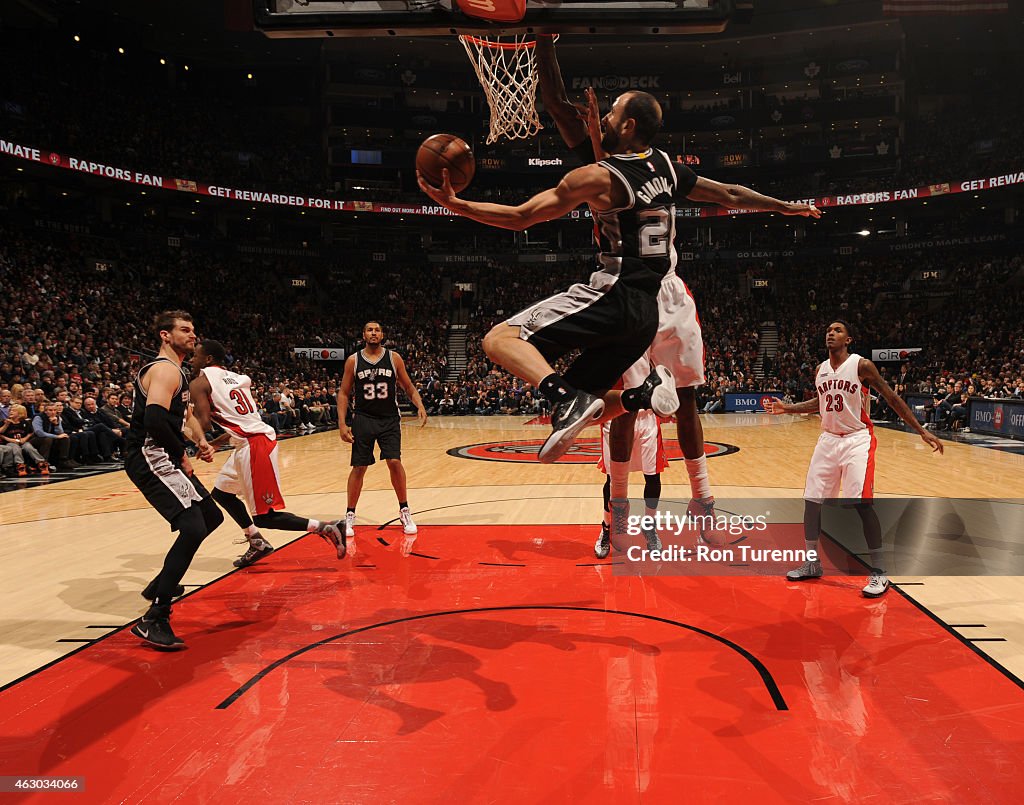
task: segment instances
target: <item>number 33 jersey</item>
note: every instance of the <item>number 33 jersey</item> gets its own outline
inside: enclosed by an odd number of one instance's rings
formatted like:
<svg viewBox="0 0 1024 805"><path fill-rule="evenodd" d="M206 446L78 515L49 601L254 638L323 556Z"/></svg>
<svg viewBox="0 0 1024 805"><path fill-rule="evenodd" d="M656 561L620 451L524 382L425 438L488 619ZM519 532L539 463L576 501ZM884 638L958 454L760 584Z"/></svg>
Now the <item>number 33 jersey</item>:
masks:
<svg viewBox="0 0 1024 805"><path fill-rule="evenodd" d="M353 392L356 414L380 418L396 417L400 415L397 398L397 377L389 349L383 349L383 353L374 361L368 360L362 349L357 353Z"/></svg>
<svg viewBox="0 0 1024 805"><path fill-rule="evenodd" d="M232 435L241 438L263 435L272 440L276 439L274 428L263 422L259 409L252 397L251 380L248 375L237 374L221 367L211 366L201 370L211 385L211 418Z"/></svg>
<svg viewBox="0 0 1024 805"><path fill-rule="evenodd" d="M815 378L815 383L818 394L822 430L840 436L863 430L871 424L864 404L867 390L862 384L859 377L859 363L861 356L851 353L844 363L834 370L829 360L825 360L818 368Z"/></svg>

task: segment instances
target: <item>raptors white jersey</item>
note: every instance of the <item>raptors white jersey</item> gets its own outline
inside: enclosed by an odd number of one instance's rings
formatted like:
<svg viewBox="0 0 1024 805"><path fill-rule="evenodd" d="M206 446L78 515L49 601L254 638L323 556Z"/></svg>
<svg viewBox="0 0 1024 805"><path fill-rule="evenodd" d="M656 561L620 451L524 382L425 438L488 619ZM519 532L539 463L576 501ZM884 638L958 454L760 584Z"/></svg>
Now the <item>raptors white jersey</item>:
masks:
<svg viewBox="0 0 1024 805"><path fill-rule="evenodd" d="M861 356L851 353L845 361L837 369L833 369L829 360L824 361L818 368L815 378L815 383L818 394L822 430L837 435L844 435L870 428L871 423L865 408L866 390L859 379L859 363Z"/></svg>
<svg viewBox="0 0 1024 805"><path fill-rule="evenodd" d="M250 376L235 373L218 366L211 366L202 370L211 385L211 415L213 420L234 436L242 438L261 435L273 440L277 439L273 427L263 422L259 409L252 397Z"/></svg>

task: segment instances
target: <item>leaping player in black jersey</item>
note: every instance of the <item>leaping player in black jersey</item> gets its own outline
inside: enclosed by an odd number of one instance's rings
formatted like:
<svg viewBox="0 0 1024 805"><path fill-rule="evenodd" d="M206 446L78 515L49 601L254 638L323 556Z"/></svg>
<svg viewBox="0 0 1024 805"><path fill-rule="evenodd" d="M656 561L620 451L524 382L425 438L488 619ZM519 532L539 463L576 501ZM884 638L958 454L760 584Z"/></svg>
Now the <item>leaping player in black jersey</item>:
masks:
<svg viewBox="0 0 1024 805"><path fill-rule="evenodd" d="M419 187L438 203L456 213L496 227L519 230L565 215L582 204L588 204L595 215L599 238L598 269L587 284L577 283L565 292L542 300L493 328L484 339L484 350L493 361L535 386L553 404L552 433L539 452L542 463L554 462L569 448L579 431L605 414L605 396L620 377L651 347L659 330L658 297L664 278L674 271L676 258L674 243L676 202L683 198L713 202L737 209L773 211L788 215L820 216L813 205L787 203L735 185L723 185L698 177L682 165L678 171L666 154L649 146L662 124L661 106L649 92L629 91L618 97L602 122L602 147L609 157L569 172L555 188L542 192L517 207L458 199L446 175L442 188L431 187L419 176ZM680 408L670 370L659 366L641 387L608 396L614 414L649 408L666 417ZM578 347L583 350L563 378L554 372L549 362ZM588 135L581 125L580 142Z"/></svg>
<svg viewBox="0 0 1024 805"><path fill-rule="evenodd" d="M375 462L373 451L375 442L379 445L381 458L388 466L393 488L398 498L404 536L402 551L408 554L418 530L408 506L406 473L401 460L401 425L396 391L399 383L416 408L421 427L427 423L427 413L419 394L407 373L403 359L393 351L382 347L383 329L379 322L372 320L363 325L364 348L346 359L343 377L337 397L340 438L352 445L351 468L347 484L347 510L344 525L346 539L353 539L356 507L360 496L367 467ZM355 414L351 428L345 423L349 400L354 394Z"/></svg>
<svg viewBox="0 0 1024 805"><path fill-rule="evenodd" d="M158 358L140 368L135 380L135 402L125 446L125 469L131 481L178 535L167 554L161 571L141 594L153 602L146 614L131 629L132 633L154 646L170 649L184 648L184 641L176 636L170 626L171 600L184 592L180 583L202 541L223 522L223 515L195 475L185 451L183 428L187 427L199 448L199 457L208 463L213 457L213 449L206 441L199 423L189 415L189 383L182 369L183 359L195 350L196 336L191 316L181 309L158 314L154 321L154 330L161 343Z"/></svg>
<svg viewBox="0 0 1024 805"><path fill-rule="evenodd" d="M627 389L641 386L647 374L648 363L671 373L675 389L671 396L672 412L677 418L677 434L690 481L692 498L688 511L702 524L714 522L714 499L711 492L704 449L704 437L696 403L696 387L705 383L703 337L694 299L676 269L677 256L672 245L674 237L674 206L671 207L673 226L668 234L669 260L657 293L659 326L645 357L623 372L622 385ZM588 90L586 107L576 107L568 99L556 56L553 36L539 36L536 45L540 91L546 111L553 117L564 142L585 163L607 160L608 154L621 154L622 144L618 127L608 124L612 114L601 120L594 91ZM678 189L674 197L713 203L733 209L773 211L784 214L818 217L820 212L813 206L781 202L737 185L726 185L696 176L689 168L671 163L663 152L653 151L667 162ZM612 498L624 505L628 492L628 470L635 418L631 412L612 421L610 436ZM622 409L612 403L606 413L614 415ZM706 539L712 529L705 526L700 530ZM594 215L603 227L602 216Z"/></svg>

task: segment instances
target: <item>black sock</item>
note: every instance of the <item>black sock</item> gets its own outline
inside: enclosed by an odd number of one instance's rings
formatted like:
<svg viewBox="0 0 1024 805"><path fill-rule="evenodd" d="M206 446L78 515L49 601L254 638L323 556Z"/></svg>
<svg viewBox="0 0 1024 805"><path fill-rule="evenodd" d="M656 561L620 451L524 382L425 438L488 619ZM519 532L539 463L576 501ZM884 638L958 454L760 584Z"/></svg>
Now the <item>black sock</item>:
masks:
<svg viewBox="0 0 1024 805"><path fill-rule="evenodd" d="M650 407L650 401L644 399L640 388L634 388L624 391L621 397L621 402L626 412L636 412Z"/></svg>
<svg viewBox="0 0 1024 805"><path fill-rule="evenodd" d="M408 507L408 503L403 501L399 503L400 509L407 509Z"/></svg>
<svg viewBox="0 0 1024 805"><path fill-rule="evenodd" d="M557 405L572 399L577 393L576 389L569 385L558 373L553 373L542 380L538 388L539 392L553 404Z"/></svg>
<svg viewBox="0 0 1024 805"><path fill-rule="evenodd" d="M603 489L603 512L609 512L610 488L610 475L607 475Z"/></svg>
<svg viewBox="0 0 1024 805"><path fill-rule="evenodd" d="M347 507L347 513L350 513L355 514L356 510L355 507Z"/></svg>

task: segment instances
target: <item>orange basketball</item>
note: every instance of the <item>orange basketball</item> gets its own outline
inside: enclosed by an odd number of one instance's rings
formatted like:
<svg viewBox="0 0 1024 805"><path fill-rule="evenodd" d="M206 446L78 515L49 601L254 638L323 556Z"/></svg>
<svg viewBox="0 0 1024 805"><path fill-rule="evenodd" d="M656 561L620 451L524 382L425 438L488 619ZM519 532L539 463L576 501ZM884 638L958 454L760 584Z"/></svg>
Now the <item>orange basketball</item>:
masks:
<svg viewBox="0 0 1024 805"><path fill-rule="evenodd" d="M475 173L475 158L467 143L455 135L447 134L436 134L424 141L418 149L416 157L416 167L428 184L440 188L443 183L442 169L448 168L451 185L455 191L459 192L469 185Z"/></svg>

